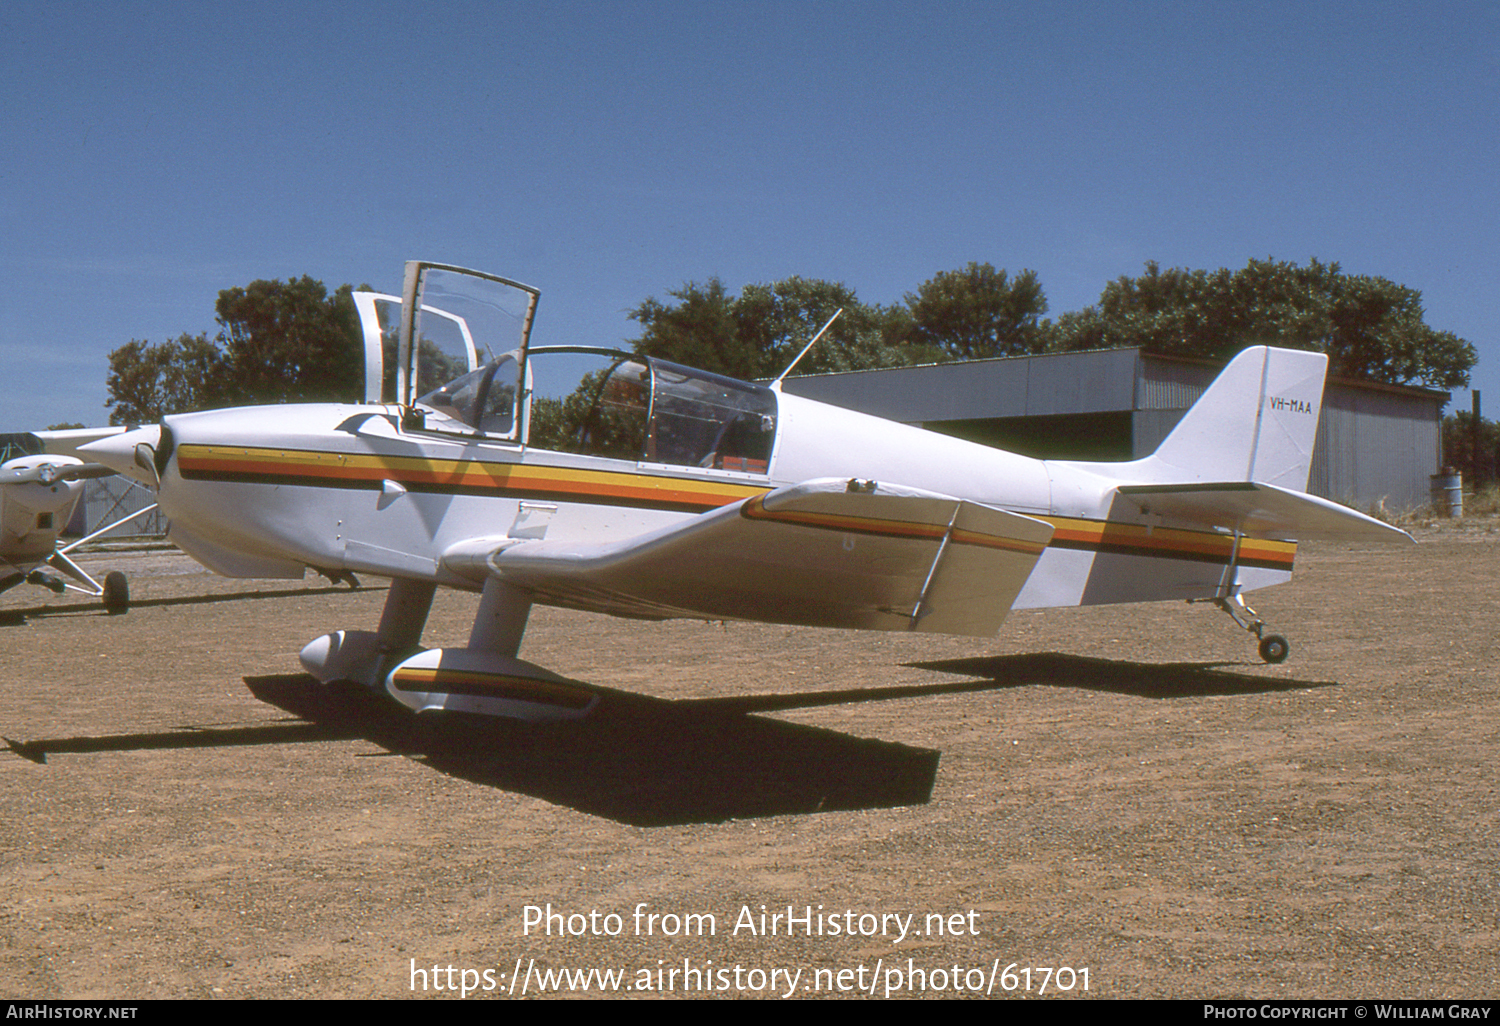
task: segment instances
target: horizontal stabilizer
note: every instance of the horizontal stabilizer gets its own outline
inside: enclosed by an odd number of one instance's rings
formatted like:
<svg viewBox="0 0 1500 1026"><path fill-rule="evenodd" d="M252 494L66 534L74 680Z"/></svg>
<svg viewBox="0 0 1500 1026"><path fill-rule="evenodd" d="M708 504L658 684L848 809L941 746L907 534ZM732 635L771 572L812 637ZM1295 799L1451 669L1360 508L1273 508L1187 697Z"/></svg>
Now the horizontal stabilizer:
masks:
<svg viewBox="0 0 1500 1026"><path fill-rule="evenodd" d="M1162 484L1122 486L1117 490L1121 498L1135 504L1143 514L1155 514L1208 527L1240 532L1249 537L1300 541L1325 539L1382 542L1413 542L1410 534L1352 509L1312 495L1262 483L1230 482L1222 483Z"/></svg>
<svg viewBox="0 0 1500 1026"><path fill-rule="evenodd" d="M1053 533L1049 523L934 493L841 479L821 479L783 488L706 513L676 526L610 545L522 540L497 547L486 559L488 570L531 592L536 601L622 615L656 618L742 619L801 625L993 636ZM461 546L443 564L459 574L474 565L461 566Z"/></svg>

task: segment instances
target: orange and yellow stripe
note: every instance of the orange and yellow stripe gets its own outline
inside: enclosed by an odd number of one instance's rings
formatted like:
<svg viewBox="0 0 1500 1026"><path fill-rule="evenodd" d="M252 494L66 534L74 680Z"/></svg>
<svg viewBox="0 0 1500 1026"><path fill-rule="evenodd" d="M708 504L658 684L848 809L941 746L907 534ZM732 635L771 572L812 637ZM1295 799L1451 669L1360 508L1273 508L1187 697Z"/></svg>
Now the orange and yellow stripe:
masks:
<svg viewBox="0 0 1500 1026"><path fill-rule="evenodd" d="M526 499L569 501L701 513L742 499L745 517L853 533L941 540L948 525L793 510L767 510L763 504L766 486L693 478L529 464L278 448L185 444L177 447L178 470L185 479L282 484L376 490L388 479L411 491ZM1235 554L1235 538L1226 534L1052 516L1037 516L1055 526L1051 547L1105 553L1227 564ZM1294 542L1241 538L1236 562L1242 566L1291 571L1297 547ZM985 532L954 530L952 542L1037 554L1045 546Z"/></svg>
<svg viewBox="0 0 1500 1026"><path fill-rule="evenodd" d="M393 672L392 682L395 688L402 692L455 694L476 697L543 703L548 705L572 709L585 709L597 696L590 690L565 683L501 673L489 673L473 670L450 670L438 668L402 667Z"/></svg>
<svg viewBox="0 0 1500 1026"><path fill-rule="evenodd" d="M512 498L551 499L698 512L711 509L766 491L763 486L645 474L514 463L284 449L184 444L177 451L179 471L185 479L287 484L338 488L377 489L388 479L409 490Z"/></svg>
<svg viewBox="0 0 1500 1026"><path fill-rule="evenodd" d="M1226 564L1235 556L1235 540L1232 535L1101 521L1046 516L1038 518L1052 523L1055 529L1051 545L1058 548ZM1236 563L1241 566L1290 571L1294 564L1296 542L1241 538Z"/></svg>

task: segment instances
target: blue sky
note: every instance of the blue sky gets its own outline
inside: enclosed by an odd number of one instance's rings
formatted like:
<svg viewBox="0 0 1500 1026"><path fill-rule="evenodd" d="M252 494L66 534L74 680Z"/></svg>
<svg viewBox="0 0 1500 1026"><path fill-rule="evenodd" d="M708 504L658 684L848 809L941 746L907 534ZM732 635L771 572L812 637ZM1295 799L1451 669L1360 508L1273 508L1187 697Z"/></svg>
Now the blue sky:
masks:
<svg viewBox="0 0 1500 1026"><path fill-rule="evenodd" d="M1053 315L1093 304L1108 280L1140 273L1146 261L1193 268L1242 267L1251 258L1338 261L1346 272L1382 276L1422 291L1429 324L1475 343L1488 416L1500 413L1500 4L1487 3L1055 2L1046 4L830 2L246 3L0 3L0 266L10 286L0 308L0 432L66 421L105 423L107 352L130 341L209 331L219 289L301 275L398 291L403 260L420 257L501 273L541 288L537 342L616 345L636 332L625 311L688 281L720 276L731 289L796 274L845 281L868 303L896 303L935 273L978 261L1039 272Z"/></svg>

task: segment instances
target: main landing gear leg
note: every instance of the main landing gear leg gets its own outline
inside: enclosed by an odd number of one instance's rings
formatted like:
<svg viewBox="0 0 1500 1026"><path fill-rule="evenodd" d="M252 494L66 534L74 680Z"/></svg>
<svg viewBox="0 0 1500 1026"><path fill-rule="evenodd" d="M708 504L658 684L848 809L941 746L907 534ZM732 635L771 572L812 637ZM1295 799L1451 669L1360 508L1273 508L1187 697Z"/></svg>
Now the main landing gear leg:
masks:
<svg viewBox="0 0 1500 1026"><path fill-rule="evenodd" d="M391 583L377 632L380 654L394 661L398 661L419 647L422 635L436 591L436 583L412 579L394 578Z"/></svg>
<svg viewBox="0 0 1500 1026"><path fill-rule="evenodd" d="M517 656L527 623L532 603L529 594L493 575L485 583L481 600L469 637L468 648L497 654L512 658Z"/></svg>
<svg viewBox="0 0 1500 1026"><path fill-rule="evenodd" d="M1261 657L1266 663L1277 664L1283 662L1289 654L1290 647L1286 638L1278 634L1266 634L1268 625L1243 600L1237 592L1228 598L1220 597L1213 600L1215 604L1240 626L1256 636L1259 641L1258 651Z"/></svg>
<svg viewBox="0 0 1500 1026"><path fill-rule="evenodd" d="M348 630L334 632L311 641L302 650L300 658L305 670L324 684L346 681L381 690L386 672L421 648L420 641L437 586L431 582L396 578L391 583L377 632Z"/></svg>

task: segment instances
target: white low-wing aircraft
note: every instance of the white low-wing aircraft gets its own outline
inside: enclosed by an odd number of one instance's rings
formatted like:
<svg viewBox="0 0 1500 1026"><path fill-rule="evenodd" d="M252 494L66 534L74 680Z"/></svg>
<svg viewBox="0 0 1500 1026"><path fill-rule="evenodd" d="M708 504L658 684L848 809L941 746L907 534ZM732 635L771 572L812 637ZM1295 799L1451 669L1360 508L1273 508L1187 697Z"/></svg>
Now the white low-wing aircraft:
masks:
<svg viewBox="0 0 1500 1026"><path fill-rule="evenodd" d="M125 613L129 603L128 582L123 572L108 572L102 585L70 558L69 552L156 507L147 507L60 548L57 543L83 493L85 479L115 475L115 469L67 455L33 455L16 458L0 465L0 594L24 583L42 586L58 594L71 589L101 598L108 613ZM53 445L66 438L97 438L106 432L52 432Z"/></svg>
<svg viewBox="0 0 1500 1026"><path fill-rule="evenodd" d="M1408 534L1305 492L1327 365L1323 354L1265 348L1242 351L1152 456L1123 464L1038 460L960 440L659 360L609 350L529 345L538 292L516 282L445 265L412 262L402 297L356 294L366 331L367 404L242 408L183 415L83 446L78 452L156 486L174 543L216 572L236 577L373 574L393 581L377 631L341 630L308 643L300 660L321 681L348 680L380 689L411 708L538 718L583 716L597 700L593 690L516 658L531 605L541 603L639 618L738 619L817 626L992 636L1011 609L1177 599L1213 601L1259 638L1262 657L1278 663L1289 649L1243 602L1241 593L1289 580L1298 538L1351 537L1410 542ZM467 646L423 651L418 643L438 585L482 592Z"/></svg>

